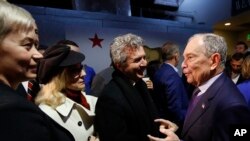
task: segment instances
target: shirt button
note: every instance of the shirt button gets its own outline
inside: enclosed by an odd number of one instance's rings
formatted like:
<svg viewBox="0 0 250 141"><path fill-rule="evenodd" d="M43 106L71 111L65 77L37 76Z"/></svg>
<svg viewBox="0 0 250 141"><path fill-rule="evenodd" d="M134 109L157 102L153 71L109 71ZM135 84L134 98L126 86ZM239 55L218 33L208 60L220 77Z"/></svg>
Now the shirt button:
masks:
<svg viewBox="0 0 250 141"><path fill-rule="evenodd" d="M78 123L78 126L82 126L82 122L80 120Z"/></svg>

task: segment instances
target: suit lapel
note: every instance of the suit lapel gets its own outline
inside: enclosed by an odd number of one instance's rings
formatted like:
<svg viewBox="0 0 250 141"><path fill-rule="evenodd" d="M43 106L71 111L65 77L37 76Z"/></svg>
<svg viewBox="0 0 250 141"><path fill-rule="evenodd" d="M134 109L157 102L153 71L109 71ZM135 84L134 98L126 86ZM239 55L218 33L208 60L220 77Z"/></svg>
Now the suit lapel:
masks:
<svg viewBox="0 0 250 141"><path fill-rule="evenodd" d="M217 92L220 88L224 82L225 81L225 77L228 77L223 74L207 89L207 90L202 96L201 98L193 110L190 114L189 118L187 119L185 119L185 123L183 128L182 135L185 136L190 128L200 119L205 112L209 109L210 105L214 99L217 95L218 94Z"/></svg>
<svg viewBox="0 0 250 141"><path fill-rule="evenodd" d="M206 94L205 92L199 101L196 105L192 112L191 111L190 115L188 119L185 119L185 122L182 133L185 135L187 132L192 126L193 125L194 125L197 120L206 112L210 105L210 101L207 99L205 95L208 95L209 92L206 92Z"/></svg>
<svg viewBox="0 0 250 141"><path fill-rule="evenodd" d="M121 89L124 96L128 102L131 107L131 109L133 112L141 131L139 132L143 133L142 135L148 134L149 133L154 134L156 133L152 133L158 131L158 127L156 131L152 130L153 125L153 121L156 116L156 109L150 96L147 90L146 84L141 80L134 86L127 80L124 78L117 76L119 77L115 77L115 74L113 74L113 79L118 85Z"/></svg>
<svg viewBox="0 0 250 141"><path fill-rule="evenodd" d="M136 116L137 120L138 118L138 123L140 123L140 122L145 124L146 121L142 121L146 118L140 118L142 117L149 116L145 113L147 113L146 107L143 105L145 105L139 93L134 87L132 84L130 84L129 80L124 79L120 77L114 77L114 80L118 85L121 88L122 92L122 93L128 102L131 107L131 108Z"/></svg>

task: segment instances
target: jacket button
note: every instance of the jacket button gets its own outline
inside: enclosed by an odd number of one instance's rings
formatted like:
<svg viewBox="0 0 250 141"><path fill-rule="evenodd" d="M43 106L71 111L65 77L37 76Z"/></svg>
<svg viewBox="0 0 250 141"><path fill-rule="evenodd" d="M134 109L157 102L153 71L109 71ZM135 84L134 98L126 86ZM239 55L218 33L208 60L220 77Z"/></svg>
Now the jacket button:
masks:
<svg viewBox="0 0 250 141"><path fill-rule="evenodd" d="M80 120L78 123L78 126L82 126L82 122Z"/></svg>

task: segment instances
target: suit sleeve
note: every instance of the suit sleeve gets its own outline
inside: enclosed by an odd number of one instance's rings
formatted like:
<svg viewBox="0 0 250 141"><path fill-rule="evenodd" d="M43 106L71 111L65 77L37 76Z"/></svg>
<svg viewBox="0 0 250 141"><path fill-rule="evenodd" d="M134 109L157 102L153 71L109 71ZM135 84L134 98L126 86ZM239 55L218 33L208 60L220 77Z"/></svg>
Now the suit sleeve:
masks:
<svg viewBox="0 0 250 141"><path fill-rule="evenodd" d="M172 76L172 78L168 78L164 84L165 85L164 94L165 94L167 99L166 100L168 104L167 106L169 111L172 116L172 120L173 120L178 123L181 124L183 123L185 116L186 113L188 100L187 99L187 94L183 84L180 78L176 77L177 76Z"/></svg>

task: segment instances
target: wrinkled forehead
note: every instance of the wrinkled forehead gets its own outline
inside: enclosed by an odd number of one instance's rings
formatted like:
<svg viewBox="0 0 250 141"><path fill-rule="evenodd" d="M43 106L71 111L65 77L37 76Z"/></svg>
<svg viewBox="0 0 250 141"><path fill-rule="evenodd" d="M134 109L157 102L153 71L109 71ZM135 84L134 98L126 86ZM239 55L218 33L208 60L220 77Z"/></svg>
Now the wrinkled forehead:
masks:
<svg viewBox="0 0 250 141"><path fill-rule="evenodd" d="M143 47L141 46L134 47L128 46L124 48L124 52L126 52L127 56L129 56L134 55L140 51L144 51Z"/></svg>
<svg viewBox="0 0 250 141"><path fill-rule="evenodd" d="M183 55L187 53L194 52L192 53L200 52L204 52L205 48L204 47L203 48L204 44L201 37L194 37L190 39L185 48L184 51Z"/></svg>

